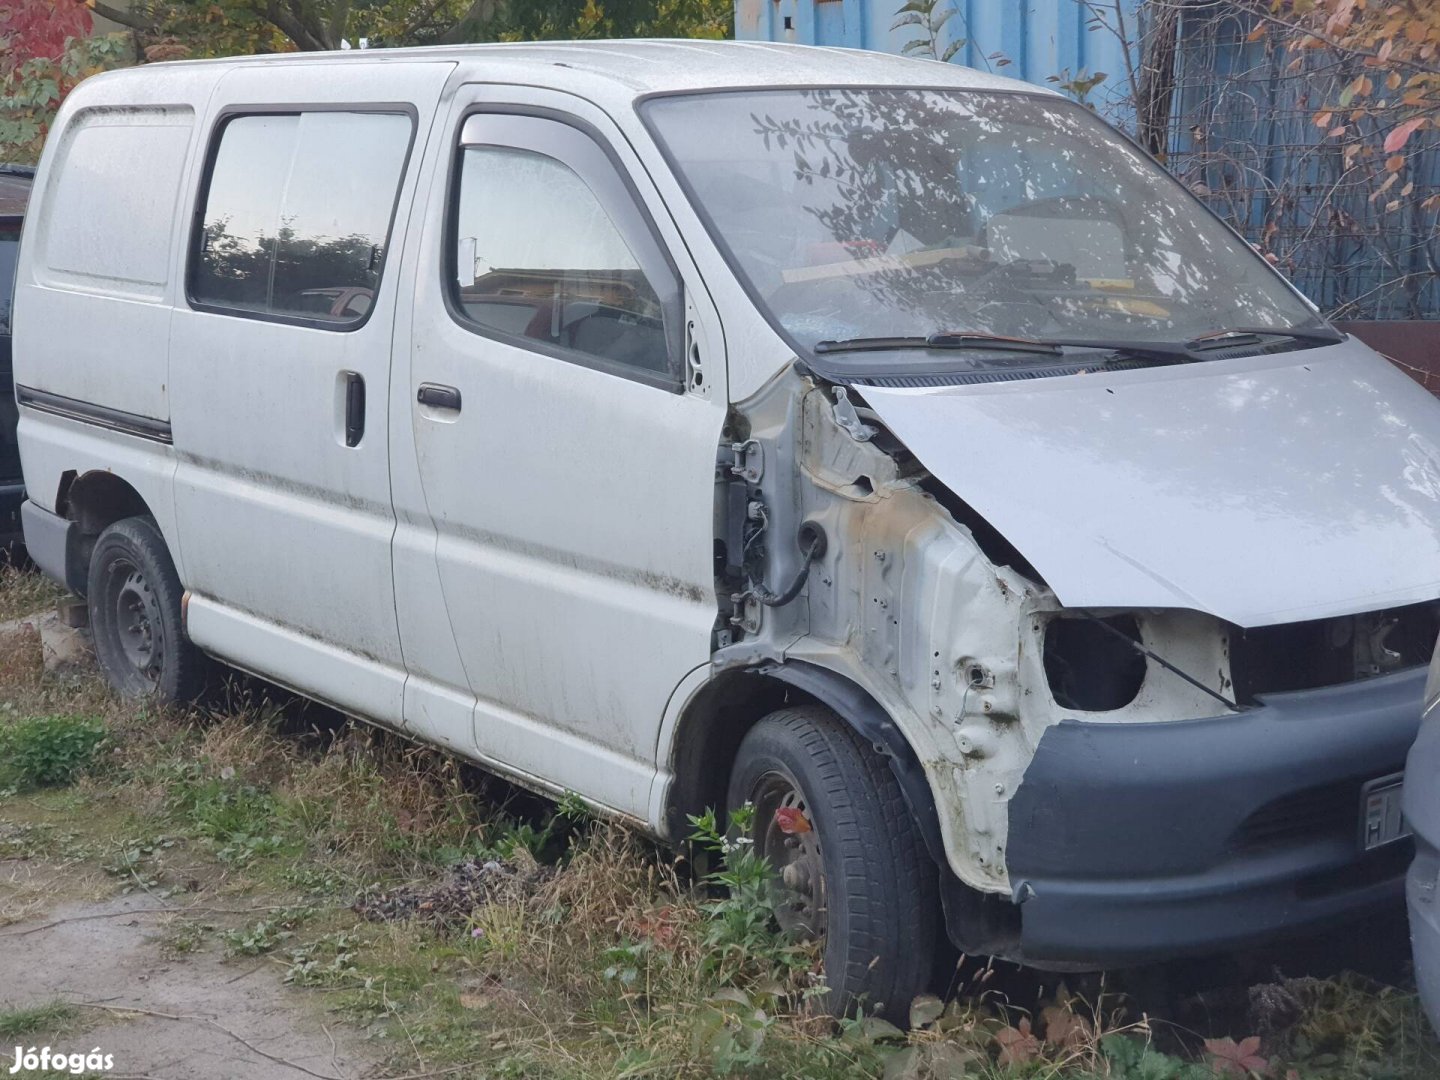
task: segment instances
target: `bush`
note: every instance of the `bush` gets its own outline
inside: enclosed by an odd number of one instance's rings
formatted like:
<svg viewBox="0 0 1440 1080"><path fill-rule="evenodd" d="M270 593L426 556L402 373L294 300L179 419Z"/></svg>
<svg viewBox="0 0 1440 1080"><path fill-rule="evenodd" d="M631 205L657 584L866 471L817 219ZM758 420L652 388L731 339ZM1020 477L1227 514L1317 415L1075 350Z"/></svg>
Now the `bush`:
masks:
<svg viewBox="0 0 1440 1080"><path fill-rule="evenodd" d="M27 718L0 729L0 785L21 787L63 785L71 782L96 759L107 733L105 725L97 719L71 716L43 716Z"/></svg>

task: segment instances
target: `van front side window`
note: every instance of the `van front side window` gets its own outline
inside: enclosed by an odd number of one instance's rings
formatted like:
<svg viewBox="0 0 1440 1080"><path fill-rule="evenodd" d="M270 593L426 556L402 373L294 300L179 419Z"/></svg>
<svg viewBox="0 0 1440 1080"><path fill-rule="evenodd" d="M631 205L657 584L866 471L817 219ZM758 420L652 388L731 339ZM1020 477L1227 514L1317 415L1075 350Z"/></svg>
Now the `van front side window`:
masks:
<svg viewBox="0 0 1440 1080"><path fill-rule="evenodd" d="M236 116L223 124L212 163L201 228L191 255L190 300L198 307L344 329L363 323L379 283L395 204L411 140L412 120L405 114L319 111L298 113Z"/></svg>
<svg viewBox="0 0 1440 1080"><path fill-rule="evenodd" d="M662 301L626 236L588 183L561 161L540 153L498 145L463 149L456 216L454 262L456 307L465 320L482 330L602 363L662 376L670 371L670 354Z"/></svg>

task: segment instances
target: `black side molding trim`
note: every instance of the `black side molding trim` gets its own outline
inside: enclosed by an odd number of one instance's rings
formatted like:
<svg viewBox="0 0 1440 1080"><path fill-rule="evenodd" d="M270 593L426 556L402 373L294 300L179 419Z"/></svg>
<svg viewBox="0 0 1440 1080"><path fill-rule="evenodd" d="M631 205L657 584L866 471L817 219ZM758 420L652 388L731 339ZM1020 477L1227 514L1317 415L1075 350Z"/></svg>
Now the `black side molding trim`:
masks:
<svg viewBox="0 0 1440 1080"><path fill-rule="evenodd" d="M173 443L171 423L23 386L17 385L15 389L18 404L33 409L166 444Z"/></svg>

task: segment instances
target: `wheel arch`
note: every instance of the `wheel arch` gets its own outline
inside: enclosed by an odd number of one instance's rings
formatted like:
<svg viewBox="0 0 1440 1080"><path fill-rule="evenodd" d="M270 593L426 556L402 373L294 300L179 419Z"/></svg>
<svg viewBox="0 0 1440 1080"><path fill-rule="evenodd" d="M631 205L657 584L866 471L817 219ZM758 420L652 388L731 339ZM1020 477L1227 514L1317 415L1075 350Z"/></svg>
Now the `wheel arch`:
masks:
<svg viewBox="0 0 1440 1080"><path fill-rule="evenodd" d="M82 597L86 593L90 555L99 534L116 521L135 516L155 517L152 509L134 486L114 473L103 469L95 469L80 473L70 469L61 475L55 501L56 513L74 524L67 538L65 586Z"/></svg>
<svg viewBox="0 0 1440 1080"><path fill-rule="evenodd" d="M674 775L665 809L667 834L676 838L684 836L689 816L723 804L737 749L747 731L769 712L788 704L808 702L828 707L886 759L900 786L908 808L921 833L927 851L941 869L948 867L933 794L923 768L907 738L882 706L856 682L838 673L805 661L785 661L723 671L698 690L679 717L670 755Z"/></svg>

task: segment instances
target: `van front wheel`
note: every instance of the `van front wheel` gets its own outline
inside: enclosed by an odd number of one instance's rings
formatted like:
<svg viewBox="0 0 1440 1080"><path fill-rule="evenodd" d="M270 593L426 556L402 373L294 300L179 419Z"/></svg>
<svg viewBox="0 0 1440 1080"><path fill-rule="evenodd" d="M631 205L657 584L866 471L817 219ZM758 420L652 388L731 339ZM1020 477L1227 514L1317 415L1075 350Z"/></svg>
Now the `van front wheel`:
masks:
<svg viewBox="0 0 1440 1080"><path fill-rule="evenodd" d="M96 657L109 685L125 698L151 697L167 702L184 702L196 698L203 687L203 657L183 633L181 610L182 587L163 537L150 518L134 517L115 522L101 533L92 551L88 579L87 600Z"/></svg>
<svg viewBox="0 0 1440 1080"><path fill-rule="evenodd" d="M781 899L776 916L783 930L822 943L829 1012L844 1016L858 1007L904 1024L912 998L927 991L939 941L938 876L887 762L836 715L823 707L807 705L780 709L758 722L741 741L726 798L731 811L748 804L754 808L749 838L777 875Z"/></svg>

